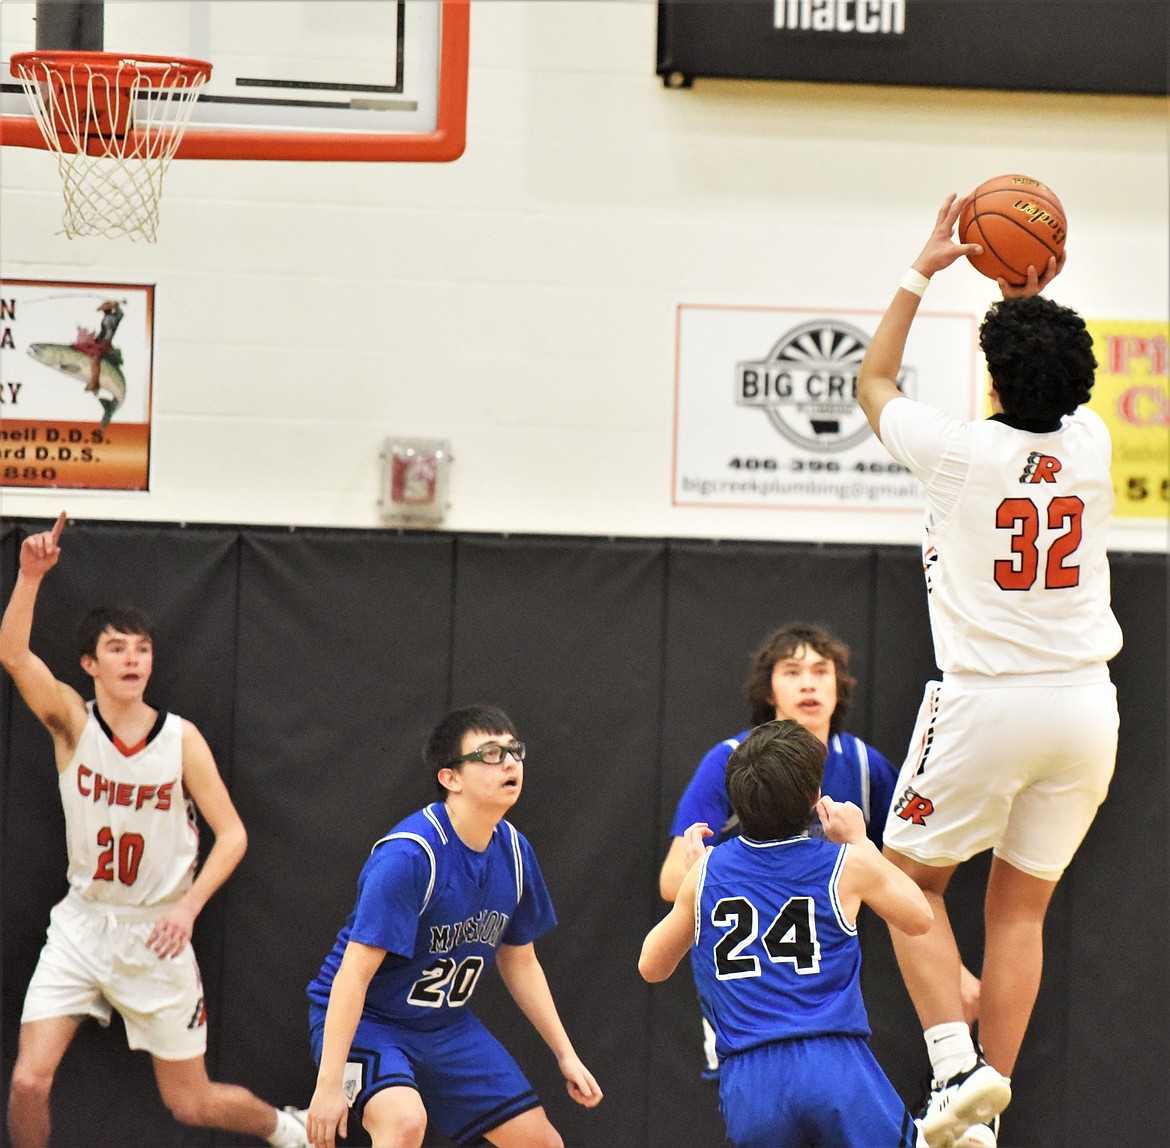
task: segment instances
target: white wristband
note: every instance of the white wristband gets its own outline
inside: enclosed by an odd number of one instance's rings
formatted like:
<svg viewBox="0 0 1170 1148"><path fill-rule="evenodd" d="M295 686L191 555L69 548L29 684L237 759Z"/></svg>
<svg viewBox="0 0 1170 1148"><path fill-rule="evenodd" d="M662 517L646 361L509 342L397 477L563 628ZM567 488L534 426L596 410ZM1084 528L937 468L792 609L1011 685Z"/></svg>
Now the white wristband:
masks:
<svg viewBox="0 0 1170 1148"><path fill-rule="evenodd" d="M922 298L930 281L927 277L912 268L906 272L901 281L900 286L904 289Z"/></svg>

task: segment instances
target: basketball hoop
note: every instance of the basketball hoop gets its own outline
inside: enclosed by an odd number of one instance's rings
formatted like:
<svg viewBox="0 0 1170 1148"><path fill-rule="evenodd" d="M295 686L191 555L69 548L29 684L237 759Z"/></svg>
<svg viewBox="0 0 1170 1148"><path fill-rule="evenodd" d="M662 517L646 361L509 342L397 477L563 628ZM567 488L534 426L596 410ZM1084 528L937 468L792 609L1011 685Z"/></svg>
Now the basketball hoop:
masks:
<svg viewBox="0 0 1170 1148"><path fill-rule="evenodd" d="M189 121L200 88L210 76L212 66L205 61L151 56L127 57L113 52L41 51L12 55L11 72L22 83L48 150L56 153L65 196L64 233L70 237L97 235L120 236L155 242L162 181Z"/></svg>

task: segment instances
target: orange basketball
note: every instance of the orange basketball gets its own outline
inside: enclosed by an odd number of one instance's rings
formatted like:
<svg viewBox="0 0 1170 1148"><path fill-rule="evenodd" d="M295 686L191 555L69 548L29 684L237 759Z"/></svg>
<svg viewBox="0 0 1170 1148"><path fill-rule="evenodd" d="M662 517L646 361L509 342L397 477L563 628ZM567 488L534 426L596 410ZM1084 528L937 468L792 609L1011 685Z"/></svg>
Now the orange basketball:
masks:
<svg viewBox="0 0 1170 1148"><path fill-rule="evenodd" d="M1008 174L988 180L975 189L971 203L961 213L958 223L958 236L961 243L977 243L983 247L982 254L969 256L970 263L982 274L992 279L1002 278L1016 287L1026 282L1029 264L1042 275L1051 256L1059 256L1064 247L1066 235L1066 217L1059 199L1044 183L1024 175Z"/></svg>

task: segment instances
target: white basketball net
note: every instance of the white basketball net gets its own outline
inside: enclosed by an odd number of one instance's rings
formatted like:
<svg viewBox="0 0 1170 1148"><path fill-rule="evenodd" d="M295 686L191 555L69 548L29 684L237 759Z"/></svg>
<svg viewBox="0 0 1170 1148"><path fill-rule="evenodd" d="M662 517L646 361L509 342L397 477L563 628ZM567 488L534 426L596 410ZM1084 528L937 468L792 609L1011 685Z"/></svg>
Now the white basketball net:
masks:
<svg viewBox="0 0 1170 1148"><path fill-rule="evenodd" d="M47 147L56 154L64 195L63 233L70 237L99 235L156 241L162 180L185 131L200 88L208 77L211 68L202 71L182 63L146 65L128 57L98 68L86 62L36 61L12 62L12 69L25 89ZM125 125L121 131L108 130L110 124ZM95 110L108 109L108 118Z"/></svg>

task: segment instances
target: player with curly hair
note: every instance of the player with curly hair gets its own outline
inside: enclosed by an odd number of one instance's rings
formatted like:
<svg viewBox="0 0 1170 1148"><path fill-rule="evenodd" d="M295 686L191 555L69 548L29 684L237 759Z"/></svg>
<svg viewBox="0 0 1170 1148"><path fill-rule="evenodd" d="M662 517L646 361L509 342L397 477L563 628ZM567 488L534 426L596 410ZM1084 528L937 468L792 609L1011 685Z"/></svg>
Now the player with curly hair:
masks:
<svg viewBox="0 0 1170 1148"><path fill-rule="evenodd" d="M1111 610L1107 540L1113 501L1110 434L1102 420L1086 407L1096 366L1089 334L1079 314L1038 295L1064 264L1055 258L1018 288L998 281L1004 298L990 308L979 331L991 381L991 418L965 422L902 395L896 383L910 330L929 278L980 247L951 238L966 201L950 196L938 213L933 232L883 316L858 374L858 400L885 447L924 483L927 505L923 554L935 655L943 680L928 684L885 830L885 853L926 892L935 922L923 936L892 935L899 964L925 1033L935 1080L921 1127L932 1147L995 1148L999 1112L1010 1101L1010 1080L1040 986L1043 923L1052 894L1105 798L1116 758L1118 711L1107 663L1121 649L1121 631ZM994 851L985 904L986 932L977 1051L961 1009L959 956L942 897L957 864L989 848Z"/></svg>

